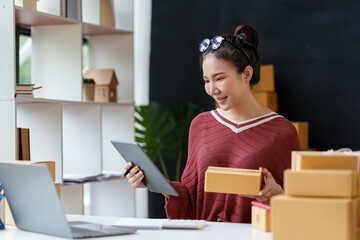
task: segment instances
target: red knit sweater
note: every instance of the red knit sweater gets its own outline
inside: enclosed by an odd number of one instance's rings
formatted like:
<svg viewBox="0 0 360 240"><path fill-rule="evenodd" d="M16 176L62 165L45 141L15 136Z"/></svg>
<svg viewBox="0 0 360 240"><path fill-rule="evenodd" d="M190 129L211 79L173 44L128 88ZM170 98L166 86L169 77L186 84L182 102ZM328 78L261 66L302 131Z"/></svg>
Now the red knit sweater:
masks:
<svg viewBox="0 0 360 240"><path fill-rule="evenodd" d="M225 116L218 110L200 114L191 123L189 135L189 141L188 160L180 182L170 182L179 194L178 198L171 195L166 201L165 207L168 218L175 219L204 219L210 221L215 221L220 218L226 221L247 223L251 223L251 203L252 199L239 196L235 194L211 193L204 192L204 184L205 172L209 166L251 169L267 168L272 174L278 184L283 185L283 171L291 166L291 151L301 149L295 127L287 120L276 113L272 113L243 122L235 122Z"/></svg>

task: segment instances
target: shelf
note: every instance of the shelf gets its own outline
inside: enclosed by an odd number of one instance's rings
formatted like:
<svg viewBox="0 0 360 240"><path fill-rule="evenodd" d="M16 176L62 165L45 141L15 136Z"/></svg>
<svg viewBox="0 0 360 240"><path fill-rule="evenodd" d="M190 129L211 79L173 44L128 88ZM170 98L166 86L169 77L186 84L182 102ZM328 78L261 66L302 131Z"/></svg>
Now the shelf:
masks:
<svg viewBox="0 0 360 240"><path fill-rule="evenodd" d="M52 99L38 98L34 98L18 96L15 98L16 104L24 104L43 103L61 103L65 105L82 104L86 105L87 104L95 104L110 105L108 106L115 105L121 105L119 106L128 105L134 105L134 102L125 103L121 102L122 103L114 102L90 102L74 101L60 100Z"/></svg>
<svg viewBox="0 0 360 240"><path fill-rule="evenodd" d="M15 23L20 25L29 26L41 26L54 25L75 24L80 24L81 22L74 20L54 15L16 6L15 9ZM82 27L83 35L92 36L99 35L128 34L132 34L132 31L117 29L111 27L107 27L89 23L83 22Z"/></svg>
<svg viewBox="0 0 360 240"><path fill-rule="evenodd" d="M36 26L53 25L74 24L76 24L80 22L57 16L53 15L36 11L31 9L24 8L16 6L15 9L15 23L20 25L31 26Z"/></svg>
<svg viewBox="0 0 360 240"><path fill-rule="evenodd" d="M86 184L74 185L63 184L63 177L69 174L98 174L106 171L123 172L125 162L113 146L110 140L135 141L134 118L135 106L133 93L134 69L134 33L132 29L133 9L133 0L116 1L114 13L118 20L116 25L119 29L103 26L97 22L91 23L76 19L67 18L58 14L32 10L14 5L14 0L4 0L0 8L0 27L3 31L0 40L0 49L2 54L0 58L0 74L5 80L0 89L0 109L7 117L0 120L0 144L7 147L0 154L0 160L16 159L17 145L16 128L30 128L30 156L33 161L54 161L56 166L56 183L62 183L61 198L66 213L83 214L84 204L89 204L87 214L122 216L135 216L135 191L126 181L115 180L119 177L111 178L111 181L97 181ZM89 52L89 68L111 68L115 70L119 81L117 102L104 103L100 102L82 102L83 75L82 70L82 49L84 36L88 38ZM43 87L34 91L32 97L16 94L15 82L16 62L14 37L16 33L16 24L31 28L32 46L31 44L32 57L31 76L37 86ZM57 7L60 1L49 1ZM84 9L79 5L79 11Z"/></svg>
<svg viewBox="0 0 360 240"><path fill-rule="evenodd" d="M131 31L115 29L116 28L106 27L102 26L88 23L83 22L83 35L93 36L97 35L101 35L120 34L132 34L132 32Z"/></svg>

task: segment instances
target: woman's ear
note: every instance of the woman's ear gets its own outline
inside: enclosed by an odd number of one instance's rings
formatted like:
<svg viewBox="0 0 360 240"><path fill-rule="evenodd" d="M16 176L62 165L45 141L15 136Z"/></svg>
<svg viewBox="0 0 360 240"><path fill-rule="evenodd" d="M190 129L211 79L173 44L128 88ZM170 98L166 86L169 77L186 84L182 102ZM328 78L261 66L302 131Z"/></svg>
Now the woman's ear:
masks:
<svg viewBox="0 0 360 240"><path fill-rule="evenodd" d="M246 83L249 83L252 78L253 74L253 68L249 65L247 66L246 66L243 72L245 78L244 79Z"/></svg>

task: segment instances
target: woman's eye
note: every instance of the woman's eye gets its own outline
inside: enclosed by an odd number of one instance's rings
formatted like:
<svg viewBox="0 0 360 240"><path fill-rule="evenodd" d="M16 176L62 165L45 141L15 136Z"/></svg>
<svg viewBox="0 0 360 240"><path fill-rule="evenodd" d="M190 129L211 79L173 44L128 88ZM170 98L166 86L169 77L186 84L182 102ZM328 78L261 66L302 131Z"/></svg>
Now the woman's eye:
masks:
<svg viewBox="0 0 360 240"><path fill-rule="evenodd" d="M208 80L204 80L204 82L205 84L211 82Z"/></svg>
<svg viewBox="0 0 360 240"><path fill-rule="evenodd" d="M224 79L225 78L221 77L219 77L215 80L220 81Z"/></svg>

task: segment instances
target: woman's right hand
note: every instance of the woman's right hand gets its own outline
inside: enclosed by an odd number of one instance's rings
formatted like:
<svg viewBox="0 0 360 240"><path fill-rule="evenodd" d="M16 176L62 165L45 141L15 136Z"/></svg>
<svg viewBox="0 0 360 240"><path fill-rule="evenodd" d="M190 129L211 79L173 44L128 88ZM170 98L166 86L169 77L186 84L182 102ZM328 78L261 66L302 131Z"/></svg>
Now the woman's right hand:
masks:
<svg viewBox="0 0 360 240"><path fill-rule="evenodd" d="M129 184L131 184L133 188L146 188L146 187L142 181L144 178L144 174L142 170L137 166L134 166L126 176L128 180ZM128 170L130 167L131 169L132 164L133 163L129 162L125 165L125 170Z"/></svg>

